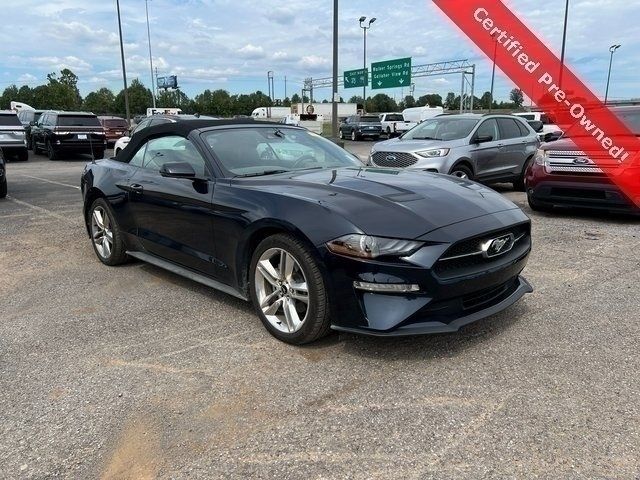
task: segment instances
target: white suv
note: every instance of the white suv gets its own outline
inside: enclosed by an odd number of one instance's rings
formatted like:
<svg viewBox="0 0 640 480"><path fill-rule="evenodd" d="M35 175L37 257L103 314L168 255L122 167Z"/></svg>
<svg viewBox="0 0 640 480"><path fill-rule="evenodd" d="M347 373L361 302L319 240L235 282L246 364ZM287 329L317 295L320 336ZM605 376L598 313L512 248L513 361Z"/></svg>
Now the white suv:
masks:
<svg viewBox="0 0 640 480"><path fill-rule="evenodd" d="M542 112L522 112L512 114L519 117L527 121L537 121L542 123L543 127L542 131L538 132L539 137L542 142L557 140L564 132L556 125L552 122L548 115Z"/></svg>

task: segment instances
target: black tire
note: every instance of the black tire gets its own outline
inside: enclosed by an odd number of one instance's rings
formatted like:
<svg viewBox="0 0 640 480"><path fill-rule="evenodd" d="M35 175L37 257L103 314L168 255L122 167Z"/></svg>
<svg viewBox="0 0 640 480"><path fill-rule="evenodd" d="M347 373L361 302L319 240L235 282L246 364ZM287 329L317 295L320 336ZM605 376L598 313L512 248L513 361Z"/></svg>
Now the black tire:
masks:
<svg viewBox="0 0 640 480"><path fill-rule="evenodd" d="M352 130L351 133L351 140L354 141L358 141L358 135L355 130Z"/></svg>
<svg viewBox="0 0 640 480"><path fill-rule="evenodd" d="M300 345L315 341L327 335L330 330L331 321L330 316L330 304L323 276L313 251L304 243L297 238L287 234L277 234L263 240L253 253L249 271L250 295L257 314L265 327L274 337L289 344ZM295 259L304 274L308 288L308 308L304 322L298 331L291 333L286 333L279 330L268 320L259 305L255 280L257 265L262 255L270 249L282 249Z"/></svg>
<svg viewBox="0 0 640 480"><path fill-rule="evenodd" d="M28 159L29 155L28 150L24 149L26 150L21 150L17 155L17 159L22 162L24 162L28 161Z"/></svg>
<svg viewBox="0 0 640 480"><path fill-rule="evenodd" d="M390 140L392 137L392 133L390 127L387 127L386 132L387 135Z"/></svg>
<svg viewBox="0 0 640 480"><path fill-rule="evenodd" d="M104 157L105 150L104 149L94 150L94 157L96 160L103 159Z"/></svg>
<svg viewBox="0 0 640 480"><path fill-rule="evenodd" d="M342 129L339 129L339 138L342 140L344 140L344 133ZM117 151L116 154L117 156Z"/></svg>
<svg viewBox="0 0 640 480"><path fill-rule="evenodd" d="M530 207L533 211L545 213L548 213L553 211L553 205L543 204L539 203L534 200L528 195L527 197L528 203Z"/></svg>
<svg viewBox="0 0 640 480"><path fill-rule="evenodd" d="M50 161L51 160L52 161L57 160L57 153L54 148L52 144L49 142L48 141L46 145L47 151L47 155Z"/></svg>
<svg viewBox="0 0 640 480"><path fill-rule="evenodd" d="M31 140L32 144L33 151L35 155L40 155L41 151L34 140L33 139Z"/></svg>
<svg viewBox="0 0 640 480"><path fill-rule="evenodd" d="M459 178L464 178L469 180L473 180L473 174L470 168L464 164L458 164L453 167L449 173L449 175L458 177Z"/></svg>
<svg viewBox="0 0 640 480"><path fill-rule="evenodd" d="M380 140L380 136L375 136L371 138L375 141L379 141Z"/></svg>
<svg viewBox="0 0 640 480"><path fill-rule="evenodd" d="M0 179L0 198L5 198L7 195L8 188L7 185L7 181L6 177L3 177L1 181Z"/></svg>
<svg viewBox="0 0 640 480"><path fill-rule="evenodd" d="M530 157L525 163L522 170L521 174L519 178L513 182L513 186L515 191L524 192L526 191L525 179L526 173L533 160L533 157Z"/></svg>
<svg viewBox="0 0 640 480"><path fill-rule="evenodd" d="M98 198L92 204L88 211L86 221L89 227L92 245L99 260L106 265L113 266L119 265L128 262L128 257L126 254L126 247L124 239L112 209L107 201L103 198ZM101 253L97 241L92 221L94 213L98 209L104 213L108 219L109 224L112 234L112 247L108 255Z"/></svg>

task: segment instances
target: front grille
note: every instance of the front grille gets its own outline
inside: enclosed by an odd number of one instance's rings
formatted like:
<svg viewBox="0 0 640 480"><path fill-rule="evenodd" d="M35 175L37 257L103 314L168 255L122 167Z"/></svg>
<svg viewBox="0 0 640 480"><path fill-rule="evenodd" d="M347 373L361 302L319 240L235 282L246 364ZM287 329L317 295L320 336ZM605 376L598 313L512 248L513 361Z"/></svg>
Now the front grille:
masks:
<svg viewBox="0 0 640 480"><path fill-rule="evenodd" d="M506 259L510 260L517 257L527 250L530 244L530 224L521 224L508 229L485 234L461 241L450 247L437 262L434 267L434 272L442 278L452 278L470 273L476 270L490 267ZM490 240L510 234L514 235L514 243L512 249L504 254L487 258L482 253L482 244Z"/></svg>
<svg viewBox="0 0 640 480"><path fill-rule="evenodd" d="M605 170L615 169L619 167L619 163L603 152L564 151L549 150L546 167L547 173L562 174L573 174L589 176L605 176Z"/></svg>
<svg viewBox="0 0 640 480"><path fill-rule="evenodd" d="M510 280L510 281L498 286L472 293L462 297L462 305L465 310L474 309L493 303L498 299L508 290L513 286L515 280Z"/></svg>
<svg viewBox="0 0 640 480"><path fill-rule="evenodd" d="M394 152L376 152L372 155L372 159L375 166L386 167L403 168L411 166L417 163L418 159L410 153Z"/></svg>

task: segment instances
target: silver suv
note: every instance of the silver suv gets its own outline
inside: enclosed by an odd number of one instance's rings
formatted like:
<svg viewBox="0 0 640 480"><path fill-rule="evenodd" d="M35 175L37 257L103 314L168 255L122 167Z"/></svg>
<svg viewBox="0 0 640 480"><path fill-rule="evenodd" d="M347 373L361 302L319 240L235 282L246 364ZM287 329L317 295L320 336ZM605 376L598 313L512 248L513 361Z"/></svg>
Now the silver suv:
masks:
<svg viewBox="0 0 640 480"><path fill-rule="evenodd" d="M524 190L524 175L540 144L537 133L523 120L515 116L491 114L487 115L472 114L444 115L423 122L399 138L377 143L373 146L369 160L371 166L413 169L447 174L488 183L495 182L512 182L517 190Z"/></svg>
<svg viewBox="0 0 640 480"><path fill-rule="evenodd" d="M8 110L0 110L0 149L5 161L12 157L25 162L28 158L28 154L24 127L17 116L16 112Z"/></svg>

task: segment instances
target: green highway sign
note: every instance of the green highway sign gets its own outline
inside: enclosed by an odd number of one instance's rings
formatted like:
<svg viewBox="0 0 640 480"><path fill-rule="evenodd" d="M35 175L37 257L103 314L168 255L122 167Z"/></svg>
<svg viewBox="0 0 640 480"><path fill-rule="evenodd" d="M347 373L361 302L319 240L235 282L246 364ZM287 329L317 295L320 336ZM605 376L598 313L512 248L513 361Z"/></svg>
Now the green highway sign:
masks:
<svg viewBox="0 0 640 480"><path fill-rule="evenodd" d="M401 58L382 62L372 63L372 89L382 89L402 87L408 87L411 83L412 58Z"/></svg>
<svg viewBox="0 0 640 480"><path fill-rule="evenodd" d="M357 69L359 70L345 71L344 74L344 88L350 88L363 87L368 85L368 73L366 69Z"/></svg>

